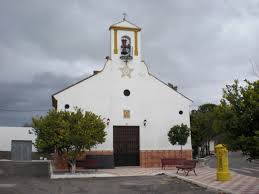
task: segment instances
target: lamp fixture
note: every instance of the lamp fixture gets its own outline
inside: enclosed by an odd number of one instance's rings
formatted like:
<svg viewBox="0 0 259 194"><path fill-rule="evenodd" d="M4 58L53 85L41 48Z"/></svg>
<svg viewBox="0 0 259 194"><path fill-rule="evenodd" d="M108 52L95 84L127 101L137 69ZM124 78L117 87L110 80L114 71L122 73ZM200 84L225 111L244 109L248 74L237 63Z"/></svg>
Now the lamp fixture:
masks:
<svg viewBox="0 0 259 194"><path fill-rule="evenodd" d="M110 120L111 119L107 118L106 123L107 126L109 126L110 122Z"/></svg>
<svg viewBox="0 0 259 194"><path fill-rule="evenodd" d="M144 118L143 125L146 126L147 122L146 118L145 120Z"/></svg>

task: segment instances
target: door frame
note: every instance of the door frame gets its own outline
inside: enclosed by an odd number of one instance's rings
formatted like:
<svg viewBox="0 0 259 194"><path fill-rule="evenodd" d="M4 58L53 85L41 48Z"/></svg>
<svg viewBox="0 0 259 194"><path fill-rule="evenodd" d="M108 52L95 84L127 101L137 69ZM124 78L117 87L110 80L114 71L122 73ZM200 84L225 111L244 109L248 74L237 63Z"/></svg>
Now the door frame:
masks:
<svg viewBox="0 0 259 194"><path fill-rule="evenodd" d="M32 154L32 140L11 140L11 159L14 160L31 160Z"/></svg>
<svg viewBox="0 0 259 194"><path fill-rule="evenodd" d="M114 166L116 166L115 163L115 153L114 149L115 151L114 146L115 146L114 139L115 141L114 135L114 131L116 127L120 128L119 127L123 128L124 127L128 128L129 126L129 128L132 127L137 128L138 134L138 141L137 139L138 145L138 165L134 165L136 166L140 166L140 126L132 125L113 125L113 152L114 162Z"/></svg>

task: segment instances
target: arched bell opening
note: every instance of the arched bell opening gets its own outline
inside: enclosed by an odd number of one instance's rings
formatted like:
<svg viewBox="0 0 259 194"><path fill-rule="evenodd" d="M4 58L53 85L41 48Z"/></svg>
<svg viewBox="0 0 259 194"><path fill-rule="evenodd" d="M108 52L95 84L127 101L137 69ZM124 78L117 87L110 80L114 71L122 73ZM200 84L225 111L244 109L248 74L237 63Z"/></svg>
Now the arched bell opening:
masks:
<svg viewBox="0 0 259 194"><path fill-rule="evenodd" d="M132 59L132 53L131 38L128 36L122 36L121 39L121 50L120 54L121 54L120 58L123 60L128 60Z"/></svg>

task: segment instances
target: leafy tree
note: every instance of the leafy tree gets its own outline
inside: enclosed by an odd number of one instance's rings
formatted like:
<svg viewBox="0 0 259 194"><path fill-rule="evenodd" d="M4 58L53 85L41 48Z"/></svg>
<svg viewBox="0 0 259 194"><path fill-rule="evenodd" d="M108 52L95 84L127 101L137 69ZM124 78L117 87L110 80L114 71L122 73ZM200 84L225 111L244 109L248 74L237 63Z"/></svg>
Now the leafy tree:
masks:
<svg viewBox="0 0 259 194"><path fill-rule="evenodd" d="M55 151L59 153L64 155L72 167L70 172L75 173L76 167L76 159L84 150L88 150L94 146L105 141L105 125L100 117L91 112L84 112L80 109L76 108L74 112L62 111L50 110L46 116L32 119L33 128L36 135L35 146L39 152L48 153L52 153Z"/></svg>
<svg viewBox="0 0 259 194"><path fill-rule="evenodd" d="M198 152L198 147L200 147L201 148L200 153L201 156L209 155L210 153L210 147L209 145L210 141L214 139L219 133L219 126L217 118L217 105L207 103L209 104L204 104L200 106L199 106L197 110L192 110L190 118L191 118L191 127L192 145L194 150L194 154L195 156Z"/></svg>
<svg viewBox="0 0 259 194"><path fill-rule="evenodd" d="M230 150L234 151L241 150L243 153L248 155L252 158L259 157L259 80L254 82L250 82L245 80L246 85L241 87L236 79L232 85L227 85L225 89L223 89L223 98L220 105L218 113L219 122L221 126L224 136L224 142Z"/></svg>
<svg viewBox="0 0 259 194"><path fill-rule="evenodd" d="M181 124L182 125L177 125L171 128L168 133L168 138L169 142L173 145L175 145L177 144L181 146L181 158L182 156L182 146L186 144L187 142L187 140L190 134L190 130L187 125Z"/></svg>

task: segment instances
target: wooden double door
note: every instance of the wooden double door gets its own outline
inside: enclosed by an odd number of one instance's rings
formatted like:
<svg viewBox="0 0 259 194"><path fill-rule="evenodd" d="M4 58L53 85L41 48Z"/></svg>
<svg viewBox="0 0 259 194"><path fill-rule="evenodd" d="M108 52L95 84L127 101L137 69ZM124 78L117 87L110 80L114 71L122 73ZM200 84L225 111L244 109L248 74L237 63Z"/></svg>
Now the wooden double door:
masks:
<svg viewBox="0 0 259 194"><path fill-rule="evenodd" d="M139 127L137 126L114 126L113 129L113 140L114 160L115 166L139 166Z"/></svg>

